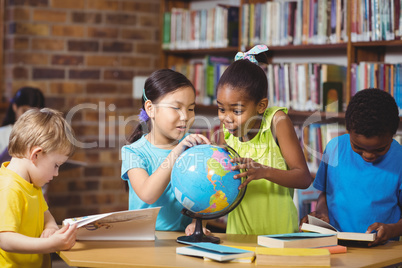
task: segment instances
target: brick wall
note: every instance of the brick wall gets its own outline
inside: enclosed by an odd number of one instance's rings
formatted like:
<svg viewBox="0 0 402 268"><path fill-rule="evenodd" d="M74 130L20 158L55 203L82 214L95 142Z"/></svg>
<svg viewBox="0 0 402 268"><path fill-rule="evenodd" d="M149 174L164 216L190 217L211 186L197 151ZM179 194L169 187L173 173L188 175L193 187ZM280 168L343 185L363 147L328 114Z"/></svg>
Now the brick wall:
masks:
<svg viewBox="0 0 402 268"><path fill-rule="evenodd" d="M50 209L58 222L69 217L127 209L128 201L123 182L120 178L120 149L135 124L133 115L138 113L140 101L132 99L132 78L137 75L148 75L158 67L159 35L159 0L5 0L5 26L3 98L9 98L22 86L29 85L38 87L46 94L46 106L60 110L70 119L80 146L72 159L86 162L87 166L62 171L49 185L48 198Z"/></svg>

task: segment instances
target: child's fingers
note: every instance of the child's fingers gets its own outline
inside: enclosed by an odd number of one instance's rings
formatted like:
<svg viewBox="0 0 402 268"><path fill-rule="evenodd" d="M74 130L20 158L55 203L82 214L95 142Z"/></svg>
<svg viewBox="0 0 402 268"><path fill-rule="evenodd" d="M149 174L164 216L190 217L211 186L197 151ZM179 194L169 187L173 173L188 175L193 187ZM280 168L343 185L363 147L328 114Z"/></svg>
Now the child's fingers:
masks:
<svg viewBox="0 0 402 268"><path fill-rule="evenodd" d="M233 167L230 169L234 170L238 170L247 169L249 168L249 164L247 163L243 164L239 164L235 166L231 166Z"/></svg>
<svg viewBox="0 0 402 268"><path fill-rule="evenodd" d="M192 147L199 144L210 144L210 142L205 136L198 134L191 134L193 135L189 135L186 139L186 144L188 147Z"/></svg>
<svg viewBox="0 0 402 268"><path fill-rule="evenodd" d="M76 233L78 229L77 230L77 225L75 224L71 225L69 227L65 232L65 233L67 236L71 236L75 234L73 233Z"/></svg>
<svg viewBox="0 0 402 268"><path fill-rule="evenodd" d="M209 229L205 228L203 228L203 231L205 235L210 235L211 233L211 231Z"/></svg>
<svg viewBox="0 0 402 268"><path fill-rule="evenodd" d="M381 224L377 222L376 222L372 224L371 224L366 231L366 233L371 233L375 232L377 233L378 231L381 232L380 228L381 226Z"/></svg>
<svg viewBox="0 0 402 268"><path fill-rule="evenodd" d="M248 183L252 181L252 178L247 178L238 188L239 190L245 187L245 185L246 187Z"/></svg>
<svg viewBox="0 0 402 268"><path fill-rule="evenodd" d="M207 144L211 144L210 140L206 137L203 135L199 135L204 143Z"/></svg>
<svg viewBox="0 0 402 268"><path fill-rule="evenodd" d="M64 233L69 229L70 225L68 222L67 224L63 226L63 227L56 231L56 232L61 234Z"/></svg>
<svg viewBox="0 0 402 268"><path fill-rule="evenodd" d="M199 134L194 134L193 138L194 136L195 140L196 138L197 144L210 144L210 142L208 138L203 135Z"/></svg>
<svg viewBox="0 0 402 268"><path fill-rule="evenodd" d="M232 159L231 158L230 162L235 163L243 163L244 162L246 158L236 157Z"/></svg>
<svg viewBox="0 0 402 268"><path fill-rule="evenodd" d="M242 168L246 168L248 164L249 165L254 165L252 164L256 162L250 158L248 158L236 157L238 158L234 158L230 160L230 162L239 164L236 166L242 165L240 164L244 164Z"/></svg>
<svg viewBox="0 0 402 268"><path fill-rule="evenodd" d="M243 177L247 177L248 174L247 171L245 172L243 172L233 176L234 179L239 179Z"/></svg>

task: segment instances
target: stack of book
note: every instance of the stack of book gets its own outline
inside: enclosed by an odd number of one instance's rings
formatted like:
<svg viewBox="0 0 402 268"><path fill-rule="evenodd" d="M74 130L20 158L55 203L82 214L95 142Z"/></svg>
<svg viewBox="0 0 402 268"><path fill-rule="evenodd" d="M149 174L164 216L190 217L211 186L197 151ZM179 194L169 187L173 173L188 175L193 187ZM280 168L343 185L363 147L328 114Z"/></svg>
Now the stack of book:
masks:
<svg viewBox="0 0 402 268"><path fill-rule="evenodd" d="M347 249L343 246L338 245L338 240L336 234L304 233L288 233L290 234L268 235L258 235L258 245L264 247L256 247L256 265L287 266L330 266L330 254L341 253L345 253Z"/></svg>

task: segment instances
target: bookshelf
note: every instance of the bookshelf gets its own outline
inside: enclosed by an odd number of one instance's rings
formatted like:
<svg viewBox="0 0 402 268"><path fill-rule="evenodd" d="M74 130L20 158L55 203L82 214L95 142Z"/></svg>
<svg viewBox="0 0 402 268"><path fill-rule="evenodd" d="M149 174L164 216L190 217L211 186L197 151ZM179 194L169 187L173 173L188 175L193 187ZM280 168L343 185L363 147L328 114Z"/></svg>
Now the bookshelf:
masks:
<svg viewBox="0 0 402 268"><path fill-rule="evenodd" d="M363 12L364 7L360 5L365 1L357 0L348 1L342 0L325 1L319 0L317 1L303 1L309 3L311 8L314 4L318 5L317 8L327 8L320 2L339 4L340 7L336 6L332 7L335 11L331 14L336 16L336 24L333 28L332 36L335 32L340 35L335 38L328 38L327 42L323 43L322 39L315 39L312 41L303 41L301 37L297 38L295 29L293 42L288 42L284 45L278 45L279 41L268 44L270 49L270 61L274 63L284 55L291 61L299 56L307 62L330 62L336 59L342 58L347 71L347 76L344 82L344 100L345 106L349 101L351 96L352 78L351 72L353 64L358 64L362 62L385 62L387 53L393 50L397 54L399 54L398 63L402 62L402 57L398 51L402 46L402 40L396 40L360 41L364 37L359 37L359 31L358 26L363 29L363 22L358 23L355 17ZM161 67L169 67L179 64L188 63L191 59L208 55L212 55L233 58L236 52L248 50L253 44L250 37L244 38L244 31L250 32L251 24L244 27L246 19L244 19L245 9L242 7L254 5L255 9L260 8L267 1L256 0L218 0L214 1L168 0L163 0L161 6L161 18L166 12L170 12L174 8L182 8L187 10L204 9L216 6L220 4L233 5L239 6L239 27L238 25L239 41L237 46L231 46L215 48L185 49L170 48L168 49L161 49ZM293 6L297 12L298 6L302 1L295 0ZM277 1L268 1L271 6L278 6ZM379 36L373 37L367 37L373 39L388 38ZM396 33L394 39L400 39L401 35ZM310 11L309 17L311 23L313 17ZM314 57L318 54L323 56L317 59ZM267 40L270 38L262 37L259 40ZM161 37L163 43L164 34L162 30ZM162 19L161 24L163 30L164 22ZM348 15L346 16L338 15L343 13ZM327 18L328 26L331 21ZM395 0L388 0L389 4ZM247 43L243 39L250 39ZM275 10L274 7L266 10ZM296 17L293 22L298 22ZM301 31L306 31L301 26ZM305 3L302 8L306 9ZM302 23L305 16L300 20ZM394 10L398 6L393 6ZM256 11L256 14L262 15ZM305 14L309 14L304 10ZM262 23L259 27L263 27ZM330 32L327 36L331 36Z"/></svg>

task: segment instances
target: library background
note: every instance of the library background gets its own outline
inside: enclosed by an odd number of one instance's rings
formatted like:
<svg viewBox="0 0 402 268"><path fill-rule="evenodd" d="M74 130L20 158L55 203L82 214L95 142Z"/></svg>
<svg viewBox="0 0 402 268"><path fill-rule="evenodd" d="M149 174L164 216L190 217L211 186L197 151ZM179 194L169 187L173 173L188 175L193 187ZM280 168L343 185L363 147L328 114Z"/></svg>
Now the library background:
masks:
<svg viewBox="0 0 402 268"><path fill-rule="evenodd" d="M86 163L86 165L64 171L49 184L48 204L57 222L67 218L123 210L128 208L127 192L120 177L120 149L135 126L135 120L128 120L139 113L142 89L136 88L133 81L140 81L159 68L171 68L183 73L193 82L197 91L196 121L191 131L205 134L215 141L219 123L214 97L215 86L221 74L232 61L238 51L245 51L258 44L268 45L269 64L261 66L266 72L269 84L268 96L270 105L287 106L313 177L326 143L332 138L345 132L344 123L344 111L351 97L359 90L370 87L377 87L390 92L402 111L402 0L295 0L291 1L217 0L48 0L13 1L0 0L0 36L4 42L0 44L0 59L2 63L0 116L3 118L10 99L19 88L26 85L40 88L46 96L46 106L60 110L66 114L83 104L90 104L89 108L76 109L71 123L78 140L96 146L89 148L78 148L72 159ZM296 192L295 201L301 216L314 208L314 200L319 194L317 190L311 188ZM214 224L220 231L225 229L224 218ZM395 139L401 142L402 124Z"/></svg>

